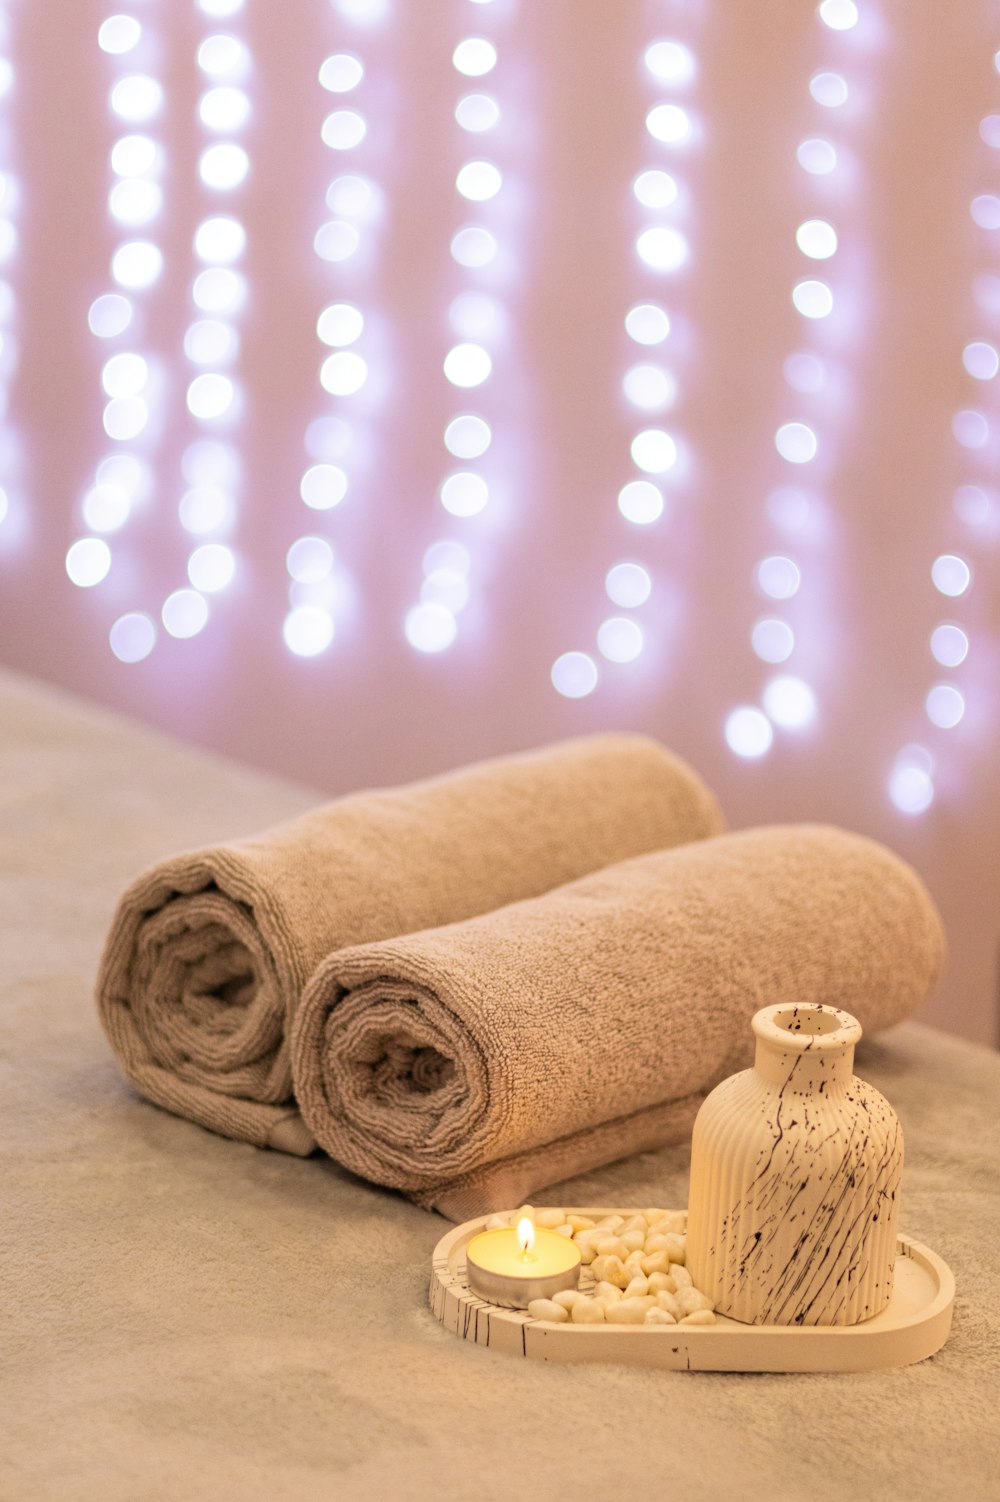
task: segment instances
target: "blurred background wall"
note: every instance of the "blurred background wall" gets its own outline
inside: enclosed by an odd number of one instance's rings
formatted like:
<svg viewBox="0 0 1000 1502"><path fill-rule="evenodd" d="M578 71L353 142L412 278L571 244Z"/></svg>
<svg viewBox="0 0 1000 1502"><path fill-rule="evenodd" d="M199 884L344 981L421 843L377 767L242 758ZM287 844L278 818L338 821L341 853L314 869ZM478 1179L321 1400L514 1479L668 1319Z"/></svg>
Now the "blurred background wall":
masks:
<svg viewBox="0 0 1000 1502"><path fill-rule="evenodd" d="M990 0L944 8L931 0L431 0L89 0L10 0L0 7L0 311L6 408L0 442L0 660L326 793L418 777L471 759L611 726L649 731L690 759L719 793L731 823L832 820L885 841L918 867L943 910L951 964L926 1019L980 1041L997 1043L1000 930L998 356L1000 313L1000 9Z"/></svg>

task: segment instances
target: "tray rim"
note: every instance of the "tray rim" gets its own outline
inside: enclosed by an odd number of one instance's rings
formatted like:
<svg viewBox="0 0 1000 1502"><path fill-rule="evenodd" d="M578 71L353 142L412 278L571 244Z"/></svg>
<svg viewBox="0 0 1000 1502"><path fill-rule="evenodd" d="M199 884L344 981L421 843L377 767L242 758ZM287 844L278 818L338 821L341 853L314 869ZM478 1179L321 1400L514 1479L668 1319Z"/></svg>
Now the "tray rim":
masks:
<svg viewBox="0 0 1000 1502"><path fill-rule="evenodd" d="M909 1235L897 1233L897 1257L913 1261L936 1286L929 1302L885 1324L888 1309L863 1324L851 1326L817 1326L747 1325L720 1315L714 1325L636 1327L616 1325L576 1325L534 1319L526 1310L505 1308L475 1296L457 1273L464 1272L463 1246L485 1227L487 1214L455 1226L438 1241L432 1257L430 1303L441 1324L449 1325L449 1300L455 1317L455 1332L482 1344L504 1344L490 1338L492 1325L511 1336L506 1348L523 1355L552 1361L609 1360L689 1370L763 1372L871 1370L909 1364L934 1354L948 1339L955 1293L955 1276L939 1254ZM642 1213L626 1207L566 1207L566 1212L598 1219L606 1215ZM480 1339L480 1324L486 1327L486 1339Z"/></svg>

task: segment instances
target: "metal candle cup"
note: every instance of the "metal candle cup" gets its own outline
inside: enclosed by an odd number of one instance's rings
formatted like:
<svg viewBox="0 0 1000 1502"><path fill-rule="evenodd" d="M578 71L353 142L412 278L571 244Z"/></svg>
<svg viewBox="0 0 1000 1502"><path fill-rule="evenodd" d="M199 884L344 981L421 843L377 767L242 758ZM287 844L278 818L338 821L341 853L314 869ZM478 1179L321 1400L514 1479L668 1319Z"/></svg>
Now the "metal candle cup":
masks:
<svg viewBox="0 0 1000 1502"><path fill-rule="evenodd" d="M482 1299L502 1307L525 1308L533 1299L553 1297L556 1293L577 1287L580 1275L581 1257L579 1249L572 1240L545 1229L537 1229L526 1220L517 1227L484 1231L473 1238L466 1250L467 1279L470 1289Z"/></svg>

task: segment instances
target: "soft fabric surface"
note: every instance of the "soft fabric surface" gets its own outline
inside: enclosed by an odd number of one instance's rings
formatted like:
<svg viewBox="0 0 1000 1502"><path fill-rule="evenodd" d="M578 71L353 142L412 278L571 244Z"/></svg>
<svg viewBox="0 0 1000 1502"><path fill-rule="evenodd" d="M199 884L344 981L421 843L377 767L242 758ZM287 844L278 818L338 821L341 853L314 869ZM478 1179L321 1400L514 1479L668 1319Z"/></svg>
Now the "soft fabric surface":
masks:
<svg viewBox="0 0 1000 1502"><path fill-rule="evenodd" d="M430 1253L448 1224L392 1193L363 1184L318 1155L306 1160L261 1151L207 1132L140 1099L121 1075L90 1002L100 948L117 896L131 873L169 847L222 841L311 807L315 796L196 752L0 672L0 1155L0 1496L13 1502L497 1502L632 1497L679 1502L951 1502L997 1498L1000 1472L1000 1056L910 1021L859 1047L856 1068L897 1106L907 1140L901 1227L939 1252L957 1275L958 1295L952 1337L937 1357L913 1367L858 1376L724 1376L524 1363L460 1341L437 1325L426 1306ZM621 1163L551 1190L552 1203L683 1204L687 1191L688 1150L682 1144Z"/></svg>
<svg viewBox="0 0 1000 1502"><path fill-rule="evenodd" d="M750 1019L760 1007L781 1001L820 1002L852 1012L869 1035L904 1018L928 998L944 948L940 920L925 888L911 868L878 843L828 826L787 826L744 831L623 862L541 896L456 925L330 955L306 989L293 1028L293 1072L303 1117L321 1145L339 1162L368 1179L407 1191L455 1219L508 1206L559 1180L635 1151L687 1137L695 1099L754 1057Z"/></svg>
<svg viewBox="0 0 1000 1502"><path fill-rule="evenodd" d="M327 803L259 835L163 859L129 886L117 909L101 965L98 994L104 1026L130 1080L152 1101L230 1137L306 1155L316 1146L296 1110L286 1034L305 980L329 951L462 919L551 888L612 861L718 832L722 820L714 798L692 770L653 741L638 736L608 735L573 740L531 753L490 761L407 787L366 792Z"/></svg>

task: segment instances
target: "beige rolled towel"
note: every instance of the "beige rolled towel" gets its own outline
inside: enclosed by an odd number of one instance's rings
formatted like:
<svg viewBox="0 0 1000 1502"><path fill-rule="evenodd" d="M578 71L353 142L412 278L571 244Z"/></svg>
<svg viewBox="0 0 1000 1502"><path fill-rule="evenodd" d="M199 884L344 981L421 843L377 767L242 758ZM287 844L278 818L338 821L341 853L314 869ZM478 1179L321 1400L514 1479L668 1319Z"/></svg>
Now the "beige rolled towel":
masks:
<svg viewBox="0 0 1000 1502"><path fill-rule="evenodd" d="M248 839L178 855L153 866L122 897L108 936L98 979L98 1003L107 1034L129 1079L152 1102L230 1137L305 1155L316 1146L294 1102L286 1029L307 977L330 951L458 920L536 894L624 857L716 833L723 826L715 799L691 769L656 743L640 736L608 735L571 740L542 750L483 763L409 786L354 794Z"/></svg>
<svg viewBox="0 0 1000 1502"><path fill-rule="evenodd" d="M753 829L629 860L544 895L468 921L329 956L307 987L292 1030L293 1074L303 1117L323 1148L348 1168L458 1219L517 1203L545 1186L636 1151L685 1138L703 1094L753 1057L749 1019L761 1006L778 1001L824 1002L855 1014L869 1035L907 1016L927 998L944 954L939 915L916 874L882 845L823 825Z"/></svg>

